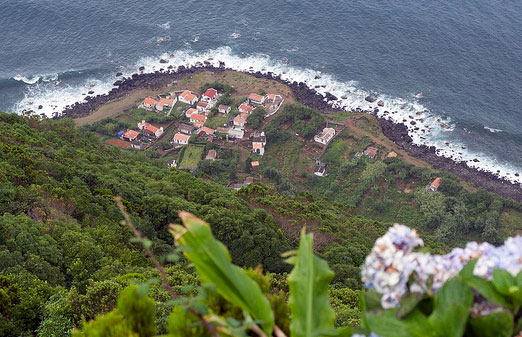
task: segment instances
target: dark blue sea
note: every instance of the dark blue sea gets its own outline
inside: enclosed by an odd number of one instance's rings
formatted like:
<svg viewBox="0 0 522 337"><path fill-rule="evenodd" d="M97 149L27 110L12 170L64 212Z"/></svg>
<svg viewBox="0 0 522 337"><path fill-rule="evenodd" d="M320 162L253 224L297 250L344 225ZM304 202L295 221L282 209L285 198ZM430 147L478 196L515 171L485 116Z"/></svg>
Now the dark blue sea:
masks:
<svg viewBox="0 0 522 337"><path fill-rule="evenodd" d="M438 146L439 153L493 172L513 181L521 181L522 167L522 1L500 1L496 0L454 1L393 0L389 1L356 0L348 1L198 1L132 0L128 1L0 0L0 110L15 112L30 109L51 116L67 105L83 99L90 89L97 94L110 91L117 71L132 74L143 64L148 72L161 68L160 57L168 59L173 66L194 64L211 58L213 62L224 61L227 66L240 70L272 71L287 79L303 81L323 92L330 92L341 99L332 103L341 108L374 108L376 103L365 102L363 98L371 92L386 104L379 112L389 111L388 117L408 125L415 142Z"/></svg>

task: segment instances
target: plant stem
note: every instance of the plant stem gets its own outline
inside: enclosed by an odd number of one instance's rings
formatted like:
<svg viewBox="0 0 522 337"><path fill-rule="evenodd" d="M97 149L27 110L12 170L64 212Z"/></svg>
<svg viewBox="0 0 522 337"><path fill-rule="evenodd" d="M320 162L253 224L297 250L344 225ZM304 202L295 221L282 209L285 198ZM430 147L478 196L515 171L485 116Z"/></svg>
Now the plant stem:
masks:
<svg viewBox="0 0 522 337"><path fill-rule="evenodd" d="M175 292L168 282L168 278L165 272L163 267L156 258L154 254L150 248L143 247L147 255L152 261L159 272L162 279L162 286L166 289L173 299L179 299L182 297ZM126 211L123 205L121 196L116 196L114 199L120 211L124 217L126 225L130 228L133 233L135 237L142 240L145 239L142 233L133 225L129 215ZM218 333L212 325L198 312L189 307L190 313L196 316L200 319L202 325L206 327L209 332L215 337L219 337Z"/></svg>

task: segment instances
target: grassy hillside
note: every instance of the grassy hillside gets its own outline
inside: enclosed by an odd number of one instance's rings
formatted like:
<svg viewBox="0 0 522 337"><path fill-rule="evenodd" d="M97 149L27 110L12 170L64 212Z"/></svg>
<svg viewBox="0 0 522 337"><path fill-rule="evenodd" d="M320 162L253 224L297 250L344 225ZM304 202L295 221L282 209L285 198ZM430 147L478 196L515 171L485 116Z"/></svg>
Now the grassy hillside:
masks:
<svg viewBox="0 0 522 337"><path fill-rule="evenodd" d="M358 267L377 236L384 232L386 225L352 216L353 210L342 211L344 206L303 194L289 199L270 189L255 184L240 193L216 183L207 182L186 171L167 168L163 161L149 157L146 152L135 153L104 145L96 134L75 129L72 120L38 121L0 112L0 207L3 211L0 220L0 288L2 294L0 309L0 336L30 336L38 332L42 336L63 335L83 319L90 320L98 314L112 310L120 292L132 280L145 280L158 274L137 244L131 242L131 232L120 222L123 218L113 201L114 195L121 195L134 223L152 242L151 250L163 260L174 250L171 237L166 228L168 224L179 222L178 211L183 210L194 213L210 223L214 235L228 247L234 263L247 267L255 267L259 264L276 279L290 268L279 255L283 252L296 247L295 232L304 224L320 237L335 237L331 242L324 241L317 248L339 272L336 287L360 288ZM166 269L171 283L180 294L193 294L193 289L187 286L198 284L198 279L183 259ZM164 327L170 308L166 303L168 296L155 285L153 295L157 303L157 324ZM357 320L355 301L342 300L342 291L336 298L336 309L339 315ZM283 213L278 202L284 202L291 206Z"/></svg>

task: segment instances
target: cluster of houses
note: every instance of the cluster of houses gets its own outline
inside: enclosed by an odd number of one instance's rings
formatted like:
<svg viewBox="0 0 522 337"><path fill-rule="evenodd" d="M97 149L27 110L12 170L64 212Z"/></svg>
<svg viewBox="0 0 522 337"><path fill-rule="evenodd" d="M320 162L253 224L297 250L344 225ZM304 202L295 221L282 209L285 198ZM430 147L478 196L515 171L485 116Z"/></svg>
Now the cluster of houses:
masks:
<svg viewBox="0 0 522 337"><path fill-rule="evenodd" d="M163 127L158 127L153 125L149 123L144 120L140 121L142 122L137 123L138 131L131 129L124 131L120 131L117 135L120 139L131 142L131 147L138 149L141 149L143 145L143 141L149 142L150 140L159 138L163 135L164 131Z"/></svg>

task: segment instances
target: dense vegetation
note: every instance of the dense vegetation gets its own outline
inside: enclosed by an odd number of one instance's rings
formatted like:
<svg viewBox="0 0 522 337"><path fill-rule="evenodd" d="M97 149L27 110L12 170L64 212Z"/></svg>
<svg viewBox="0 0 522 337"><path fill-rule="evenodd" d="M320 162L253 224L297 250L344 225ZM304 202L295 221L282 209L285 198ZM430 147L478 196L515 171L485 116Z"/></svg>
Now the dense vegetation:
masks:
<svg viewBox="0 0 522 337"><path fill-rule="evenodd" d="M306 139L309 139L313 137L324 123L324 119L316 109L310 108L300 104L294 104L290 105L285 105L281 111L277 113L276 117L272 119L268 125L264 129L269 141L275 143L279 143L289 139L292 133L297 134Z"/></svg>
<svg viewBox="0 0 522 337"><path fill-rule="evenodd" d="M273 218L263 210L253 210L231 190L220 185L205 182L186 172L168 169L163 162L151 160L145 154L125 152L103 145L95 135L78 131L71 120L39 122L14 115L0 114L0 121L0 186L1 192L0 207L3 211L0 221L0 273L5 276L1 284L2 293L7 291L9 299L1 302L9 308L1 311L0 335L7 336L31 335L45 321L46 315L63 315L63 323L79 324L81 317L91 317L112 307L119 291L126 283L128 273L151 273L150 264L130 242L130 232L120 224L122 218L112 199L114 195L121 195L137 226L153 243L152 247L157 255L163 256L172 250L172 241L166 230L167 224L178 221L178 210L187 210L204 218L211 224L215 235L229 247L233 260L239 265L253 267L261 263L267 271L282 272L289 270L278 255L290 247ZM58 302L67 304L67 314L52 312L58 308L46 308ZM172 277L193 280L188 271L181 274L173 271ZM80 303L89 303L95 298L93 305L74 305Z"/></svg>
<svg viewBox="0 0 522 337"><path fill-rule="evenodd" d="M343 145L334 143L323 159L330 164L329 176L323 179L312 176L303 178L310 183L310 192L302 191L298 181L276 169L265 171L267 182L276 181L277 189L255 184L236 192L219 184L195 177L211 178L223 184L234 178L237 154L218 149L218 157L226 160L213 162L200 161L194 175L182 170L168 169L164 161L152 158L148 152L123 151L103 144L95 134L74 128L72 120L44 121L0 113L0 279L0 336L69 336L72 327L81 327L82 320L93 320L97 315L125 309L118 299L144 297L134 288L122 293L130 285L158 277L158 272L132 239L132 234L121 222L122 216L114 202L113 197L120 194L135 225L150 240L150 249L167 265L166 275L178 294L195 298L202 295L195 289L201 281L184 258L173 258L173 241L167 230L168 223L179 223L178 212L184 210L199 216L209 223L215 237L226 245L235 264L251 268L261 264L268 282L266 290L283 311L287 310L281 301L288 296L285 273L291 270L279 255L298 246L300 229L304 225L315 234L314 250L336 271L330 289L330 302L336 314L336 326L359 324L360 310L357 303L358 292L362 288L359 269L375 240L385 232L389 225L373 219L391 209L390 205L369 206L369 195L384 195L380 192L394 180L411 179L429 181L434 175L428 170L416 168L397 159L372 162L366 158L346 159L333 152L343 152ZM430 233L451 245L466 236L496 235L498 241L509 232L498 227L506 210L521 209L519 204L482 191L470 192L462 188L453 176L443 174L442 193L424 195L421 190L407 196L411 211L402 206L408 221L415 220L426 225L418 226L430 251L441 252L448 247L434 240ZM301 137L311 137L323 124L322 116L315 110L297 105L284 108L265 129L271 146L293 138L292 133L299 133ZM157 284L148 282L148 296L154 300L155 333L165 333L176 324L167 318L174 308L168 293ZM96 131L118 129L117 121L107 120L97 126ZM224 313L233 310L222 303L222 298L207 294ZM115 312L103 323L110 325L126 316L124 312ZM287 128L283 132L272 124L277 118ZM304 121L315 124L312 131ZM363 198L357 200L357 188ZM216 145L206 144L206 151ZM149 307L150 301L145 300L144 307Z"/></svg>

